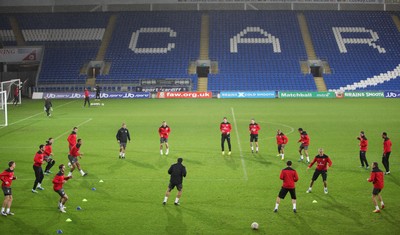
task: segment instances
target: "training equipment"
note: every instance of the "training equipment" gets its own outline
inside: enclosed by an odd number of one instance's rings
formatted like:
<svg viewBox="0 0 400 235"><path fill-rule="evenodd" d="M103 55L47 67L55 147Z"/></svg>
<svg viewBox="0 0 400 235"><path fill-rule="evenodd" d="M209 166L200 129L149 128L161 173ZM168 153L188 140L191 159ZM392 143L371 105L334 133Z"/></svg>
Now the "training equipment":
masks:
<svg viewBox="0 0 400 235"><path fill-rule="evenodd" d="M313 200L312 203L317 203L317 201L315 200Z"/></svg>
<svg viewBox="0 0 400 235"><path fill-rule="evenodd" d="M79 210L83 209L79 206L75 209Z"/></svg>
<svg viewBox="0 0 400 235"><path fill-rule="evenodd" d="M99 180L100 184L101 183L105 182L103 180Z"/></svg>
<svg viewBox="0 0 400 235"><path fill-rule="evenodd" d="M63 234L63 231L61 230L57 230L57 234Z"/></svg>
<svg viewBox="0 0 400 235"><path fill-rule="evenodd" d="M254 222L251 224L251 228L254 230L258 230L259 226L260 225L256 222Z"/></svg>
<svg viewBox="0 0 400 235"><path fill-rule="evenodd" d="M93 187L92 190L95 191L96 189L97 188Z"/></svg>
<svg viewBox="0 0 400 235"><path fill-rule="evenodd" d="M87 199L84 199L81 201L86 202L87 202Z"/></svg>
<svg viewBox="0 0 400 235"><path fill-rule="evenodd" d="M6 82L1 82L1 91L5 91L7 92L7 96L6 100L8 104L12 104L14 97L14 90L17 86L19 90L20 89L22 88L22 84L20 79L12 79L14 80L4 81ZM19 93L18 102L20 105L21 103L21 93Z"/></svg>
<svg viewBox="0 0 400 235"><path fill-rule="evenodd" d="M65 222L71 222L73 221L69 218L65 220L67 221Z"/></svg>
<svg viewBox="0 0 400 235"><path fill-rule="evenodd" d="M0 91L0 122L0 126L8 126L8 120L7 103L7 92L5 91Z"/></svg>

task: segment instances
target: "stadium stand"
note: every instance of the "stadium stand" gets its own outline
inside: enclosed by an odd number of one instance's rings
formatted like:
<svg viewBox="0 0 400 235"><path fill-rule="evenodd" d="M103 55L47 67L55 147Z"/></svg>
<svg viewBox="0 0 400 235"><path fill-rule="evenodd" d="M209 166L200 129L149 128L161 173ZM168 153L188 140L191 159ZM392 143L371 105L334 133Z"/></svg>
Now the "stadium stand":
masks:
<svg viewBox="0 0 400 235"><path fill-rule="evenodd" d="M310 31L318 57L327 59L333 72L332 74L324 76L327 87L331 90L383 90L400 89L400 79L387 79L390 77L394 78L399 77L397 66L400 64L400 46L399 48L400 35L391 17L390 13L386 12L305 12Z"/></svg>
<svg viewBox="0 0 400 235"><path fill-rule="evenodd" d="M219 73L209 76L209 90L317 90L311 75L304 76L300 70L300 60L307 57L303 44L295 12L287 11L272 12L268 11L256 12L231 11L227 12L210 12L210 57L214 60L218 61Z"/></svg>

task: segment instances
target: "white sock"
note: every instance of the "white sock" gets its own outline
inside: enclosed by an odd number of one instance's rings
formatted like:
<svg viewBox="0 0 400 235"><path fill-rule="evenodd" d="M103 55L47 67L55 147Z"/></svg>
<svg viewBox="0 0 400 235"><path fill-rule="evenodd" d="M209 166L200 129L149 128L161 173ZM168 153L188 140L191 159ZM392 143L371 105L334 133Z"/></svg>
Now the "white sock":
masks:
<svg viewBox="0 0 400 235"><path fill-rule="evenodd" d="M10 208L7 208L6 211L7 214L10 213Z"/></svg>
<svg viewBox="0 0 400 235"><path fill-rule="evenodd" d="M169 197L164 197L164 202L167 202L168 198Z"/></svg>
<svg viewBox="0 0 400 235"><path fill-rule="evenodd" d="M122 153L122 157L125 157L125 153Z"/></svg>
<svg viewBox="0 0 400 235"><path fill-rule="evenodd" d="M122 152L121 153L120 151L119 156L122 156Z"/></svg>
<svg viewBox="0 0 400 235"><path fill-rule="evenodd" d="M82 175L84 175L84 171L82 169L79 171L81 174Z"/></svg>
<svg viewBox="0 0 400 235"><path fill-rule="evenodd" d="M72 176L72 172L69 172L68 175L68 177Z"/></svg>
<svg viewBox="0 0 400 235"><path fill-rule="evenodd" d="M36 186L40 188L41 187L41 183L37 183L39 184Z"/></svg>
<svg viewBox="0 0 400 235"><path fill-rule="evenodd" d="M5 208L3 206L1 209L2 214L5 210Z"/></svg>
<svg viewBox="0 0 400 235"><path fill-rule="evenodd" d="M163 155L163 150L160 150L160 154Z"/></svg>
<svg viewBox="0 0 400 235"><path fill-rule="evenodd" d="M168 155L169 153L169 147L168 149L167 147L166 152L165 154Z"/></svg>
<svg viewBox="0 0 400 235"><path fill-rule="evenodd" d="M293 203L293 209L296 209L296 203Z"/></svg>
<svg viewBox="0 0 400 235"><path fill-rule="evenodd" d="M303 154L302 156L301 154L300 159L304 159Z"/></svg>
<svg viewBox="0 0 400 235"><path fill-rule="evenodd" d="M308 162L309 160L310 162L309 156L306 157Z"/></svg>
<svg viewBox="0 0 400 235"><path fill-rule="evenodd" d="M259 148L257 146L256 149L257 153L259 150Z"/></svg>
<svg viewBox="0 0 400 235"><path fill-rule="evenodd" d="M277 202L275 205L275 209L277 210L279 206L279 204Z"/></svg>
<svg viewBox="0 0 400 235"><path fill-rule="evenodd" d="M374 209L379 210L379 207L377 206L374 207L376 208Z"/></svg>
<svg viewBox="0 0 400 235"><path fill-rule="evenodd" d="M252 145L251 148L252 152L254 150Z"/></svg>
<svg viewBox="0 0 400 235"><path fill-rule="evenodd" d="M176 198L175 201L175 203L178 203L179 202L179 198Z"/></svg>

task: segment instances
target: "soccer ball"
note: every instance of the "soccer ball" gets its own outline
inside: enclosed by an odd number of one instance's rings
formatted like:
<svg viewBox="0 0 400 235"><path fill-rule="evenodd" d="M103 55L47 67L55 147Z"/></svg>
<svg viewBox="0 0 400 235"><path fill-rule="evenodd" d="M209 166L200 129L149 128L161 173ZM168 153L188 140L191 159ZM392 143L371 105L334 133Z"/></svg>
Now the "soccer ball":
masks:
<svg viewBox="0 0 400 235"><path fill-rule="evenodd" d="M256 222L254 222L251 224L251 228L254 230L258 230L259 226L260 225Z"/></svg>

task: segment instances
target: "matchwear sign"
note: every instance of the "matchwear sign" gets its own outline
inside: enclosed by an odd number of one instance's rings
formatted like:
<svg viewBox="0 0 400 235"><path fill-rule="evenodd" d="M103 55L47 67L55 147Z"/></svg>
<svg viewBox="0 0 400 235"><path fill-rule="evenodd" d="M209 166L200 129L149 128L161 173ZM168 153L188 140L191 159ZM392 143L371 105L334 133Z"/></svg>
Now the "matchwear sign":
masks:
<svg viewBox="0 0 400 235"><path fill-rule="evenodd" d="M169 99L173 98L182 99L208 99L212 98L212 92L158 92L157 94L157 98L164 98Z"/></svg>
<svg viewBox="0 0 400 235"><path fill-rule="evenodd" d="M280 98L336 98L336 94L333 92L280 92L278 93L279 97Z"/></svg>

